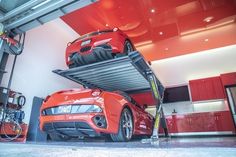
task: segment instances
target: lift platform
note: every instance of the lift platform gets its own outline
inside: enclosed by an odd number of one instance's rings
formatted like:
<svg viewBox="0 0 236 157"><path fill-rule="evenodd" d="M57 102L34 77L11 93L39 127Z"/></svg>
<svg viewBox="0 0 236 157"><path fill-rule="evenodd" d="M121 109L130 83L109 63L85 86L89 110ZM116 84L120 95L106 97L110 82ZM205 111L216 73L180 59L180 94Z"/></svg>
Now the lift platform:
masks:
<svg viewBox="0 0 236 157"><path fill-rule="evenodd" d="M128 93L132 91L150 89L150 85L148 79L147 73L152 73L152 71L146 62L143 58L141 54L135 51L126 56L117 58L110 60L105 61L86 65L66 70L54 70L53 72L59 75L76 82L89 88L98 88L109 91L120 90ZM158 88L162 94L164 88L156 77Z"/></svg>
<svg viewBox="0 0 236 157"><path fill-rule="evenodd" d="M166 137L168 133L163 112L161 105L164 93L164 88L163 86L143 57L138 51L133 51L128 54L128 56L119 57L114 59L86 65L70 69L64 70L54 70L53 72L61 76L78 83L86 87L91 89L98 88L108 91L115 91L119 90L128 93L138 91L147 90L151 90L154 97L156 101L156 114L155 129L153 136L158 137L157 133L159 128L160 120L165 132Z"/></svg>

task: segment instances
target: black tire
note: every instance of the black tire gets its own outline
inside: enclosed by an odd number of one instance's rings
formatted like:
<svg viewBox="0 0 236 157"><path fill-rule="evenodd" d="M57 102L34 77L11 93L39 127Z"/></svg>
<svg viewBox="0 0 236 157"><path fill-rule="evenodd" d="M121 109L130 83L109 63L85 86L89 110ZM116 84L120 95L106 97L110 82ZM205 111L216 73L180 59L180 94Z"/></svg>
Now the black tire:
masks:
<svg viewBox="0 0 236 157"><path fill-rule="evenodd" d="M54 141L66 141L70 139L70 137L68 136L64 136L59 134L53 133L49 133L51 134L48 134L51 140Z"/></svg>
<svg viewBox="0 0 236 157"><path fill-rule="evenodd" d="M122 111L120 118L118 133L116 134L112 134L110 135L112 140L115 142L125 142L130 141L133 135L134 126L133 123L133 119L131 111L127 108L124 108Z"/></svg>
<svg viewBox="0 0 236 157"><path fill-rule="evenodd" d="M128 55L128 53L134 51L134 48L132 44L129 40L126 40L124 44L124 48L123 53L126 55Z"/></svg>

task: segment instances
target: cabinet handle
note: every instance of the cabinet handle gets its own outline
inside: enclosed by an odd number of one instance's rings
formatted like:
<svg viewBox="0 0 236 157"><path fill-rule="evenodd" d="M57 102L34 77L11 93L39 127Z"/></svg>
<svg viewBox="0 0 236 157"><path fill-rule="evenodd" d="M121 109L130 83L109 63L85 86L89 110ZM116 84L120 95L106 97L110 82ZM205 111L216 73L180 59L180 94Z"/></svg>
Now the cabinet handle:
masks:
<svg viewBox="0 0 236 157"><path fill-rule="evenodd" d="M191 118L188 118L188 123L191 124Z"/></svg>

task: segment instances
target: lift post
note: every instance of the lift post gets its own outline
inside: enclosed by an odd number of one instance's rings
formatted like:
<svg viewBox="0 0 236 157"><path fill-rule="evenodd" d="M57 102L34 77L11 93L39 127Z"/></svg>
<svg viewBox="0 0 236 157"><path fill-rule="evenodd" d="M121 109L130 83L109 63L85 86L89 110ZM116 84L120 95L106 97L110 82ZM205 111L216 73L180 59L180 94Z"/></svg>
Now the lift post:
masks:
<svg viewBox="0 0 236 157"><path fill-rule="evenodd" d="M158 139L158 132L161 124L165 132L165 135L168 136L168 132L166 123L161 104L163 98L164 92L164 88L163 86L142 56L138 51L129 52L128 56L121 57L110 60L100 62L82 66L70 69L64 70L54 70L53 72L61 76L78 83L84 86L92 89L95 88L99 88L108 91L115 91L119 90L128 93L134 93L135 91L150 90L150 88L156 103L156 110L155 123L152 137L153 141Z"/></svg>
<svg viewBox="0 0 236 157"><path fill-rule="evenodd" d="M155 77L154 73L151 71L147 71L149 72L146 72L147 77L149 81L153 96L155 98L156 104L156 113L154 125L153 132L151 139L154 141L154 140L158 140L158 134L160 126L160 124L161 124L164 131L166 138L168 135L168 131L164 114L163 110L162 105L164 94L164 89L160 82Z"/></svg>

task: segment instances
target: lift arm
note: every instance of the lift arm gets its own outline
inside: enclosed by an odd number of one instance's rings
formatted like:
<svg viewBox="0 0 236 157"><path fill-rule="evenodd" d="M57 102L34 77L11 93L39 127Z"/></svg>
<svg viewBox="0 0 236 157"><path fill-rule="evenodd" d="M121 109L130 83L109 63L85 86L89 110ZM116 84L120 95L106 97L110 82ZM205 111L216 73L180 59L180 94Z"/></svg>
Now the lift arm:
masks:
<svg viewBox="0 0 236 157"><path fill-rule="evenodd" d="M127 56L117 58L110 60L105 61L91 64L78 67L66 70L54 70L53 72L61 76L76 82L80 84L89 88L99 88L108 91L115 91L120 90L128 93L136 91L151 89L153 96L156 101L156 113L155 124L153 133L153 137L158 138L159 123L161 124L165 131L165 135L167 136L168 132L165 119L161 105L164 93L164 87L153 72L150 67L144 59L142 55L137 51L133 51Z"/></svg>

